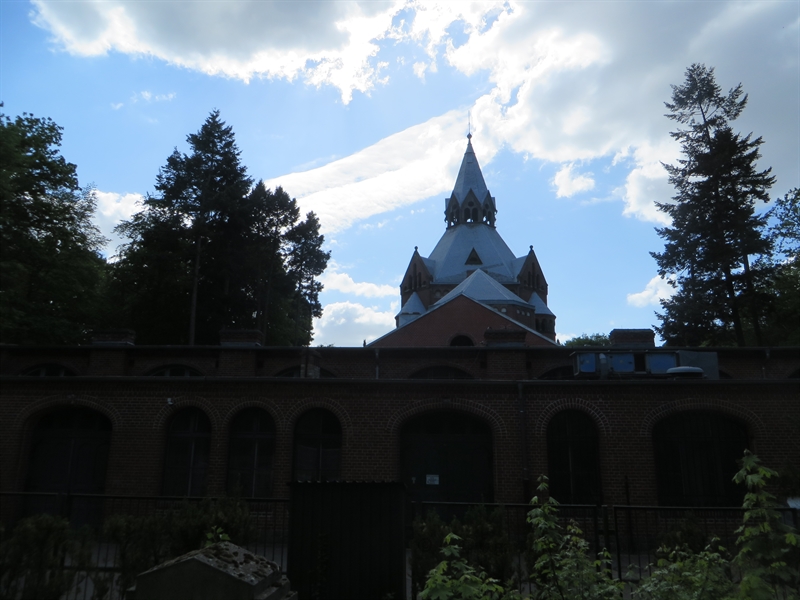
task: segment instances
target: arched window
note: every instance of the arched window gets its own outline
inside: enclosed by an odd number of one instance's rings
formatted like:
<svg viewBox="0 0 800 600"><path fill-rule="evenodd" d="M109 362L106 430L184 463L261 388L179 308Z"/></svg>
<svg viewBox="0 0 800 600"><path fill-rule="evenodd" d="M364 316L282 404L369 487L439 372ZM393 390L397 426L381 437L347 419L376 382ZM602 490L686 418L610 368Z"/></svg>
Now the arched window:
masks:
<svg viewBox="0 0 800 600"><path fill-rule="evenodd" d="M257 408L247 408L239 413L231 424L228 470L228 490L230 494L246 497L270 497L272 490L272 466L275 442L275 428L273 419L265 410Z"/></svg>
<svg viewBox="0 0 800 600"><path fill-rule="evenodd" d="M211 426L207 416L200 409L192 407L181 410L170 419L167 430L167 439L162 493L167 496L201 496L205 494L206 488L210 449Z"/></svg>
<svg viewBox="0 0 800 600"><path fill-rule="evenodd" d="M493 502L492 436L488 424L477 417L456 411L437 411L413 417L403 426L400 433L400 469L402 481L407 486L412 501Z"/></svg>
<svg viewBox="0 0 800 600"><path fill-rule="evenodd" d="M747 430L741 422L725 415L711 412L691 411L670 416L657 423L653 430L658 486L659 504L669 506L741 506L745 492L743 488L731 480L738 469L737 463L748 446Z"/></svg>
<svg viewBox="0 0 800 600"><path fill-rule="evenodd" d="M335 481L340 478L342 434L340 424L336 416L329 411L321 408L314 408L303 414L298 420L295 426L294 439L294 481Z"/></svg>
<svg viewBox="0 0 800 600"><path fill-rule="evenodd" d="M599 449L597 429L594 422L590 416L580 410L565 410L556 414L549 422L547 429L548 467L551 495L562 504L601 504L602 500L599 466Z"/></svg>
<svg viewBox="0 0 800 600"><path fill-rule="evenodd" d="M193 367L177 364L179 365L170 365L159 367L148 373L149 376L182 377L187 377L202 376L202 373Z"/></svg>
<svg viewBox="0 0 800 600"><path fill-rule="evenodd" d="M29 492L53 492L79 494L104 494L105 483L112 427L108 417L88 408L71 406L58 408L42 415L33 428L26 488ZM96 524L102 520L102 501L96 498L78 497L71 500L69 519L74 524ZM50 513L60 513L65 507L54 498L34 496L28 499L25 510L27 514Z"/></svg>
<svg viewBox="0 0 800 600"><path fill-rule="evenodd" d="M54 363L48 363L25 369L20 375L25 376L52 377L67 376L75 376L75 372L67 367Z"/></svg>
<svg viewBox="0 0 800 600"><path fill-rule="evenodd" d="M67 492L88 494L103 494L111 433L111 423L104 415L85 407L62 407L44 414L38 421L33 430L27 485L28 491L47 492Z"/></svg>
<svg viewBox="0 0 800 600"><path fill-rule="evenodd" d="M456 335L450 342L449 346L474 346L474 343L471 338L465 335Z"/></svg>

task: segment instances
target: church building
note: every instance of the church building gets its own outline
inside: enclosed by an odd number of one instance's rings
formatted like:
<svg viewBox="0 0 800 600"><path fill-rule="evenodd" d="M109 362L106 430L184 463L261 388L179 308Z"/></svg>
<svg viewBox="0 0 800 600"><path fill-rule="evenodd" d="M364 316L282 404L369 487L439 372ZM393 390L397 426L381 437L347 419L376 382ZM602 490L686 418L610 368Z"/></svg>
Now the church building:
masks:
<svg viewBox="0 0 800 600"><path fill-rule="evenodd" d="M497 205L486 184L469 136L467 146L452 193L445 201L446 230L428 258L424 257L415 249L401 285L401 309L396 318L396 329L370 344L374 347L482 346L486 345L555 346L555 315L547 306L548 285L532 245L526 255L516 257L496 229Z"/></svg>

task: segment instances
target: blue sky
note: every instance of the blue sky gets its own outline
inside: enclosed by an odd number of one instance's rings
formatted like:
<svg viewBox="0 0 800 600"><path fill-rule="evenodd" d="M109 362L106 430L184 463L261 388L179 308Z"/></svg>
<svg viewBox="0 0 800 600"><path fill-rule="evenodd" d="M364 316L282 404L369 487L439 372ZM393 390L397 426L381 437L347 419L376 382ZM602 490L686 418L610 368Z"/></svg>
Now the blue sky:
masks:
<svg viewBox="0 0 800 600"><path fill-rule="evenodd" d="M115 223L135 212L137 198L153 190L156 174L174 148L187 150L186 139L216 107L234 130L250 176L284 187L305 209L318 213L332 260L323 280L324 316L315 323L315 344L360 345L392 329L399 306L399 284L415 246L427 257L444 231L443 210L464 151L469 117L475 151L498 207L497 229L518 257L533 245L547 278L559 339L621 327L651 327L659 299L669 292L648 252L664 247L653 228L665 223L653 204L672 196L662 165L678 158L663 104L693 61L716 67L717 82L726 90L741 82L751 99L735 128L763 137L761 168L772 167L777 178L773 198L800 184L800 4L796 0L741 2L582 1L578 2L356 2L338 1L259 2L1 1L0 6L0 96L6 114L32 113L51 117L64 128L63 155L77 166L81 184L95 183L99 200L98 224L108 236ZM109 256L121 240L110 242Z"/></svg>

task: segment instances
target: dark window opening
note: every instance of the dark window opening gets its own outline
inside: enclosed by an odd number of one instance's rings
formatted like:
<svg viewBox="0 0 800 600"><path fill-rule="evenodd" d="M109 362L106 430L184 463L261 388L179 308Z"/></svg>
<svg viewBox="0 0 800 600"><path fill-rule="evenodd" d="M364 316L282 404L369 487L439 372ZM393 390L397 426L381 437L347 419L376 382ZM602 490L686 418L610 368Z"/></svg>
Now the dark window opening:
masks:
<svg viewBox="0 0 800 600"><path fill-rule="evenodd" d="M211 427L209 419L199 408L186 408L175 414L170 420L167 431L167 439L162 494L168 496L201 496L206 493L208 464L209 464Z"/></svg>
<svg viewBox="0 0 800 600"><path fill-rule="evenodd" d="M493 502L493 477L492 436L488 424L474 416L457 412L443 411L423 414L408 421L403 427L400 434L401 477L413 501Z"/></svg>
<svg viewBox="0 0 800 600"><path fill-rule="evenodd" d="M29 368L25 370L20 374L23 376L50 377L71 376L75 376L76 374L73 370L58 364L52 363L48 363Z"/></svg>
<svg viewBox="0 0 800 600"><path fill-rule="evenodd" d="M548 466L551 496L563 504L602 504L602 497L599 464L599 448L597 428L591 417L579 410L564 410L553 417L548 425L547 432Z"/></svg>
<svg viewBox="0 0 800 600"><path fill-rule="evenodd" d="M664 419L656 424L653 432L658 485L659 503L666 506L741 506L745 491L731 480L738 469L738 462L748 445L746 428L741 422L722 414L707 412L684 412Z"/></svg>
<svg viewBox="0 0 800 600"><path fill-rule="evenodd" d="M147 375L152 376L177 377L191 377L202 376L202 373L196 369L192 367L184 365L167 365L153 370Z"/></svg>
<svg viewBox="0 0 800 600"><path fill-rule="evenodd" d="M435 366L424 368L410 375L409 379L473 379L472 375L457 368L444 365L446 366Z"/></svg>
<svg viewBox="0 0 800 600"><path fill-rule="evenodd" d="M474 346L474 343L471 338L465 335L457 335L451 340L450 345L451 346L461 347Z"/></svg>
<svg viewBox="0 0 800 600"><path fill-rule="evenodd" d="M109 419L94 410L82 407L62 407L46 413L40 417L33 429L26 486L28 492L53 492L70 494L104 494L112 427ZM77 497L72 499L68 516L73 524L96 524L102 521L102 503L96 498ZM57 498L33 496L26 501L25 514L53 513L60 514L65 508Z"/></svg>
<svg viewBox="0 0 800 600"><path fill-rule="evenodd" d="M275 442L275 428L273 419L265 410L257 408L249 408L240 412L231 424L228 470L228 492L233 495L262 498L270 496L272 491L273 459Z"/></svg>
<svg viewBox="0 0 800 600"><path fill-rule="evenodd" d="M483 264L478 254L474 248L473 248L467 258L464 264L471 265L481 265Z"/></svg>
<svg viewBox="0 0 800 600"><path fill-rule="evenodd" d="M342 434L340 424L336 416L328 410L317 408L308 411L301 416L295 427L294 452L294 481L336 481L340 479Z"/></svg>

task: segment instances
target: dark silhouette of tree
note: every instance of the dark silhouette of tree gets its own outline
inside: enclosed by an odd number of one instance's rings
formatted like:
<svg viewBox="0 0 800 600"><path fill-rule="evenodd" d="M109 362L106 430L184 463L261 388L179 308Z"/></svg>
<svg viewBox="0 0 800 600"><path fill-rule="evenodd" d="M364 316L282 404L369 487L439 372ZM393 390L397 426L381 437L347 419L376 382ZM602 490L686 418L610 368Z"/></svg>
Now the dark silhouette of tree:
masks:
<svg viewBox="0 0 800 600"><path fill-rule="evenodd" d="M324 239L316 228L310 231L307 224L316 220L312 213L298 224L299 210L295 202L282 189L268 190L260 180L255 186L241 163L232 128L226 125L214 110L197 133L187 137L191 152L187 155L175 150L157 176L154 194L145 198L143 210L117 228L131 240L123 247L114 270L112 293L123 309L121 320L136 330L140 343L216 343L221 328L258 329L265 334L265 343L273 345L308 344L311 340L311 318L315 313L304 308L317 297L307 295L309 272L315 278L326 266L329 254L319 249ZM317 247L316 264L298 271L293 259L299 248L311 245ZM297 296L308 299L298 304Z"/></svg>
<svg viewBox="0 0 800 600"><path fill-rule="evenodd" d="M756 166L762 139L736 134L728 124L740 115L748 100L740 84L724 95L714 79L714 71L698 63L687 69L685 83L673 87L672 103L665 103L669 111L666 116L682 126L671 134L681 145L683 156L676 165L665 165L676 192L672 203L657 203L658 208L671 218L671 226L656 229L666 244L663 252L653 253L660 276L677 275L670 283L678 289L674 296L661 302L664 312L658 316L662 324L656 329L669 345L746 345L745 329L751 330L756 344L762 344L764 285L770 274L766 262L753 259L771 255L772 241L765 233L766 217L755 214L755 201L769 202L768 190L774 182L770 169L759 171Z"/></svg>
<svg viewBox="0 0 800 600"><path fill-rule="evenodd" d="M24 114L13 119L0 113L0 341L7 343L63 344L85 342L99 304L99 293L105 262L98 252L106 241L91 221L97 201L93 187L79 188L75 165L67 162L60 153L62 129L50 119Z"/></svg>

